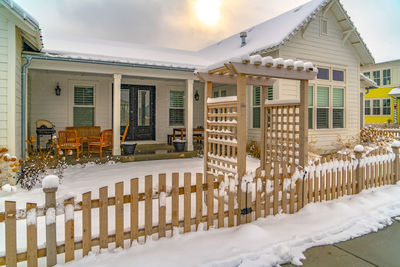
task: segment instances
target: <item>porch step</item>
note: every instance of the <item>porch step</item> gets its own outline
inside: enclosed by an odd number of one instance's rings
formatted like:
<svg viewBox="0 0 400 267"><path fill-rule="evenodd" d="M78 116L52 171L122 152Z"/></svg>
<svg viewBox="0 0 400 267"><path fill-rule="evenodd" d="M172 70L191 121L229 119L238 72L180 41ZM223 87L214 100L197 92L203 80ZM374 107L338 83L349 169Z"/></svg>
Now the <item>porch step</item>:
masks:
<svg viewBox="0 0 400 267"><path fill-rule="evenodd" d="M151 154L138 154L137 155L136 150L134 155L130 156L120 156L119 161L124 162L144 161L153 160L178 159L179 158L190 158L198 156L198 151L182 152L174 152L166 153L168 152L161 153L157 153L157 149L156 152Z"/></svg>

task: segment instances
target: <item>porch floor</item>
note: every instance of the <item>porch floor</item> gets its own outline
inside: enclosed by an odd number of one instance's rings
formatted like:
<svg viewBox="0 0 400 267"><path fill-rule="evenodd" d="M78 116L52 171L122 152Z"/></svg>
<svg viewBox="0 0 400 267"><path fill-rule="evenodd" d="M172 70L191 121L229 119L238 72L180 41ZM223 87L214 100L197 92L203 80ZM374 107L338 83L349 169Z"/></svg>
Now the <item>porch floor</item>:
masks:
<svg viewBox="0 0 400 267"><path fill-rule="evenodd" d="M144 143L138 142L135 151L133 155L112 156L111 151L103 150L103 156L101 159L98 154L92 154L88 157L87 148L88 147L84 147L83 155L77 161L75 152L73 155L67 157L66 161L70 164L85 163L93 161L101 163L107 161L112 160L120 162L133 162L138 161L159 160L169 159L188 158L192 158L201 155L203 149L203 145L199 143L194 143L194 151L176 152L173 145L152 143Z"/></svg>

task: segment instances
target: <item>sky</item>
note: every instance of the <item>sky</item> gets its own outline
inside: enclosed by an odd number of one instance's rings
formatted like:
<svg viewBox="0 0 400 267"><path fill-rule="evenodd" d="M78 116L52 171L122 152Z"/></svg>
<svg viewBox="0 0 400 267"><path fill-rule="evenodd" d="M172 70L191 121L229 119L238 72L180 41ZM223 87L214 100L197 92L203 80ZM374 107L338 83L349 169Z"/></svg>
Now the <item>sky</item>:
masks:
<svg viewBox="0 0 400 267"><path fill-rule="evenodd" d="M159 0L14 0L40 23L44 37L44 45L46 49L46 39L74 39L85 38L129 42L151 46L172 48L188 50L198 50L254 25L262 22L309 1L306 0ZM377 62L400 59L400 17L400 0L341 0L341 1L371 52Z"/></svg>

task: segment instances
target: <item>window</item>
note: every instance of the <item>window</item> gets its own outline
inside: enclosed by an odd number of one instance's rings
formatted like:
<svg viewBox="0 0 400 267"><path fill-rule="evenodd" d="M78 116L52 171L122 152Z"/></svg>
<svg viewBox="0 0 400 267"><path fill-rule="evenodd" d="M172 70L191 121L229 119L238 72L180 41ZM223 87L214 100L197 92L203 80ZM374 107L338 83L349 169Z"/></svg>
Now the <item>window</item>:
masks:
<svg viewBox="0 0 400 267"><path fill-rule="evenodd" d="M225 90L216 90L214 91L213 92L213 98L223 97L227 96L227 91Z"/></svg>
<svg viewBox="0 0 400 267"><path fill-rule="evenodd" d="M253 98L252 102L253 108L253 116L252 127L255 128L260 128L260 114L261 96L261 88L258 86L254 86L253 89Z"/></svg>
<svg viewBox="0 0 400 267"><path fill-rule="evenodd" d="M180 126L184 125L184 91L172 91L171 89L170 94L170 98L169 119L169 125L172 126Z"/></svg>
<svg viewBox="0 0 400 267"><path fill-rule="evenodd" d="M369 77L367 78L371 78L370 72L364 72L364 74L363 72L364 76Z"/></svg>
<svg viewBox="0 0 400 267"><path fill-rule="evenodd" d="M376 85L380 86L380 71L373 71L373 80L378 84Z"/></svg>
<svg viewBox="0 0 400 267"><path fill-rule="evenodd" d="M321 35L327 35L328 33L328 20L323 18L321 18L320 25L320 31Z"/></svg>
<svg viewBox="0 0 400 267"><path fill-rule="evenodd" d="M329 87L318 86L317 89L317 110L316 114L317 118L317 127L318 129L322 129L329 128Z"/></svg>
<svg viewBox="0 0 400 267"><path fill-rule="evenodd" d="M381 115L380 108L380 99L377 99L373 100L373 115Z"/></svg>
<svg viewBox="0 0 400 267"><path fill-rule="evenodd" d="M313 129L313 110L314 102L313 104L314 87L309 85L308 88L308 129Z"/></svg>
<svg viewBox="0 0 400 267"><path fill-rule="evenodd" d="M253 86L252 106L252 113L253 115L252 128L260 128L261 114L261 87L257 86ZM273 100L273 88L274 87L270 86L267 89L267 99L269 100Z"/></svg>
<svg viewBox="0 0 400 267"><path fill-rule="evenodd" d="M317 79L328 80L329 80L329 72L330 72L328 68L320 68L319 66L318 70Z"/></svg>
<svg viewBox="0 0 400 267"><path fill-rule="evenodd" d="M226 90L221 90L221 97L226 97L227 93L226 94Z"/></svg>
<svg viewBox="0 0 400 267"><path fill-rule="evenodd" d="M332 79L335 81L339 81L343 82L344 80L344 71L340 70L335 70L335 68L332 72Z"/></svg>
<svg viewBox="0 0 400 267"><path fill-rule="evenodd" d="M365 100L365 115L370 115L371 113L370 100Z"/></svg>
<svg viewBox="0 0 400 267"><path fill-rule="evenodd" d="M344 126L344 89L342 88L333 88L332 95L332 107L333 105L332 114L332 127L335 128L343 128Z"/></svg>
<svg viewBox="0 0 400 267"><path fill-rule="evenodd" d="M219 96L219 91L214 91L213 94L213 98L218 98Z"/></svg>
<svg viewBox="0 0 400 267"><path fill-rule="evenodd" d="M383 107L382 110L382 115L391 115L391 99L383 99L382 102Z"/></svg>
<svg viewBox="0 0 400 267"><path fill-rule="evenodd" d="M74 86L74 97L73 118L73 122L74 126L94 126L94 87L88 86Z"/></svg>
<svg viewBox="0 0 400 267"><path fill-rule="evenodd" d="M383 70L383 85L390 85L391 83L391 73L390 69L385 69L387 70Z"/></svg>

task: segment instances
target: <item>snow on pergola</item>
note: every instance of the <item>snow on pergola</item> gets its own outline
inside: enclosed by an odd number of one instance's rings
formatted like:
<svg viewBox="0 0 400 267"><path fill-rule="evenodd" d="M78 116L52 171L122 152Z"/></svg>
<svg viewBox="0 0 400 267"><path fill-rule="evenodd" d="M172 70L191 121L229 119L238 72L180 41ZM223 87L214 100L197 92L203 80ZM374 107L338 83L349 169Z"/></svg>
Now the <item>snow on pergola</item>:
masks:
<svg viewBox="0 0 400 267"><path fill-rule="evenodd" d="M227 62L213 65L206 69L197 71L198 78L205 83L205 100L204 122L205 126L204 147L205 173L221 173L238 175L240 181L246 171L246 145L247 141L246 130L247 126L246 115L247 111L246 100L246 85L252 85L261 86L261 169L266 163L266 153L277 152L279 147L272 148L272 141L268 141L267 130L270 137L274 136L278 140L278 130L270 131L265 122L265 106L273 105L277 113L282 115L282 119L276 118L276 122L282 123L279 127L284 127L283 110L278 112L279 108L286 108L287 112L293 107L293 124L299 126L297 141L298 153L294 150L290 152L293 158L298 155L298 164L304 166L307 161L308 147L308 117L307 113L308 99L308 80L313 80L316 76L318 71L311 62L295 61L291 59L273 58L269 56L265 57L255 56L245 56L239 59L233 59ZM266 101L267 87L273 85L277 79L300 80L300 100L295 103L291 101ZM237 98L223 98L208 100L211 96L212 90L212 83L237 84ZM285 127L289 127L289 113L285 120ZM294 139L295 130L293 130L292 141L292 146L296 147ZM289 132L285 137L289 139ZM296 109L299 114L294 114ZM299 119L297 123L294 118Z"/></svg>

